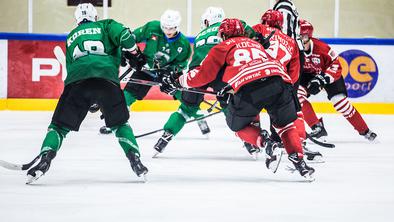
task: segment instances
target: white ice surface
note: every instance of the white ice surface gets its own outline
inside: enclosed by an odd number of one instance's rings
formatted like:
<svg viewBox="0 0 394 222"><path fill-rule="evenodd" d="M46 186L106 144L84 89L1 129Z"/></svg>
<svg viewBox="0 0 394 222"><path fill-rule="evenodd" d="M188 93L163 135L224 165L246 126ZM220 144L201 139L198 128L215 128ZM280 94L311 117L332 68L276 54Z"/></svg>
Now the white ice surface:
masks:
<svg viewBox="0 0 394 222"><path fill-rule="evenodd" d="M326 162L322 164L314 164L316 181L312 183L302 182L296 174L292 175L284 169L289 163L285 157L276 175L265 168L263 160L254 161L247 154L241 143L226 126L222 115L213 116L208 121L212 130L209 141L201 135L196 124L188 124L170 144L159 158L152 159L153 147L161 133L138 139L143 162L149 169L148 182L144 184L133 173L114 135L98 136L98 128L102 123L97 114L90 114L82 125L79 133L72 132L66 138L48 173L37 181L35 185L25 185L26 172L0 169L0 222L27 221L90 221L94 222L105 221L119 222L124 221L152 221L156 222L173 221L241 221L284 221L288 222L301 221L344 221L348 222L373 221L393 221L394 205L394 136L392 128L394 124L394 116L386 115L363 115L372 130L378 133L379 143L371 144L355 132L341 115L323 115L330 140L336 144L336 148L330 149L309 145L310 148L318 150L324 154ZM38 154L52 112L14 112L2 111L0 115L0 159L18 163L26 163ZM162 127L170 113L132 113L130 121L136 135ZM263 113L263 125L267 126L267 119Z"/></svg>

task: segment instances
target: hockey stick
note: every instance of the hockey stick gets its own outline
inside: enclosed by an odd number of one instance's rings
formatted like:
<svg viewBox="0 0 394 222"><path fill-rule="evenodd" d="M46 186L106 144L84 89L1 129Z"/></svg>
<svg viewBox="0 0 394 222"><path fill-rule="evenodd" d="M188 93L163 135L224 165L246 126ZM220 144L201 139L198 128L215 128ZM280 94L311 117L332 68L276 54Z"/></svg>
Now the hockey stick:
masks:
<svg viewBox="0 0 394 222"><path fill-rule="evenodd" d="M307 139L308 139L314 143L323 147L328 148L335 148L335 145L331 143L328 143L317 140L311 136L309 135L311 134L306 133L306 135Z"/></svg>
<svg viewBox="0 0 394 222"><path fill-rule="evenodd" d="M209 117L215 115L222 112L219 112L221 111L217 112L211 113L202 117L187 121L186 124L189 123L197 121L208 118ZM162 128L157 130L156 130L146 133L140 135L136 135L135 138L138 138L153 134L163 131L164 131L164 128Z"/></svg>
<svg viewBox="0 0 394 222"><path fill-rule="evenodd" d="M213 91L199 89L193 88L177 88L177 90L182 91L194 93L203 94L217 95L217 92ZM161 83L153 81L130 78L129 81L133 83L144 85L153 86L161 86Z"/></svg>
<svg viewBox="0 0 394 222"><path fill-rule="evenodd" d="M0 161L0 166L1 166L7 169L12 170L19 170L23 171L28 169L36 162L37 162L41 155L39 155L33 159L30 163L24 164L16 164L1 160Z"/></svg>

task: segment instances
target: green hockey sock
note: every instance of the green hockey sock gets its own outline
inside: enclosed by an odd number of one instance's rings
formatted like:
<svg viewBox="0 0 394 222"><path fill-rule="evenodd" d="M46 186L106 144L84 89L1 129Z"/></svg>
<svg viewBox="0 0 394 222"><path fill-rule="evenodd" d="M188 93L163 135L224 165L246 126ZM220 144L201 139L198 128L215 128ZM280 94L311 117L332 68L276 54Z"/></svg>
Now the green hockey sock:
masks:
<svg viewBox="0 0 394 222"><path fill-rule="evenodd" d="M122 91L124 92L125 99L127 106L128 107L129 107L137 100L132 93L131 93L126 90Z"/></svg>
<svg viewBox="0 0 394 222"><path fill-rule="evenodd" d="M127 123L111 128L112 131L115 132L115 135L118 139L118 141L125 153L127 156L127 154L130 150L138 156L140 156L139 149L139 148L132 130L129 124Z"/></svg>
<svg viewBox="0 0 394 222"><path fill-rule="evenodd" d="M59 150L62 144L63 139L64 139L70 130L69 130L65 128L59 127L54 124L51 123L48 128L48 130L45 138L41 147L41 151L40 154L42 154L50 150L52 150L56 152Z"/></svg>
<svg viewBox="0 0 394 222"><path fill-rule="evenodd" d="M179 132L184 126L186 122L186 120L183 116L183 115L178 112L173 112L169 119L163 127L165 131L169 131L170 132L174 135L178 134Z"/></svg>
<svg viewBox="0 0 394 222"><path fill-rule="evenodd" d="M179 133L179 132L184 126L187 120L192 117L197 118L202 116L202 114L196 114L199 109L199 107L195 106L189 106L183 103L181 103L180 108L179 106L178 111L172 114L169 119L164 126L164 130L170 132L175 135L174 136Z"/></svg>

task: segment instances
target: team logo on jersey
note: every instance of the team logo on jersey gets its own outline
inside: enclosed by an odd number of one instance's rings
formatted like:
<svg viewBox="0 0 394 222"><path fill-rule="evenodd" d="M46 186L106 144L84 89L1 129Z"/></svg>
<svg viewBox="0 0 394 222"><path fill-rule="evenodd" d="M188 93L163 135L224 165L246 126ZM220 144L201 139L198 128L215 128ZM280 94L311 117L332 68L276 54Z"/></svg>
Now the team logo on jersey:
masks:
<svg viewBox="0 0 394 222"><path fill-rule="evenodd" d="M320 60L321 62L320 58L312 58L312 62L315 64L320 64Z"/></svg>
<svg viewBox="0 0 394 222"><path fill-rule="evenodd" d="M342 67L342 75L345 81L346 86L349 98L356 98L361 97L367 94L372 91L376 84L378 79L378 67L374 59L370 55L363 51L359 50L348 50L341 53L338 58L340 63Z"/></svg>

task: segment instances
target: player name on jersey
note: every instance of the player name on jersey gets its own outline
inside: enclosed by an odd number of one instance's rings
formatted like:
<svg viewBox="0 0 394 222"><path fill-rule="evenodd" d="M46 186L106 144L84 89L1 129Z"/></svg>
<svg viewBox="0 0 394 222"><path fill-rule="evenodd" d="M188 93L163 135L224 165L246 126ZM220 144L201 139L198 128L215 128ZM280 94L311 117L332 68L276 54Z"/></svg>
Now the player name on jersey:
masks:
<svg viewBox="0 0 394 222"><path fill-rule="evenodd" d="M87 28L85 29L79 30L79 31L75 33L68 39L67 40L67 46L69 47L76 38L82 35L86 35L101 34L101 28Z"/></svg>

